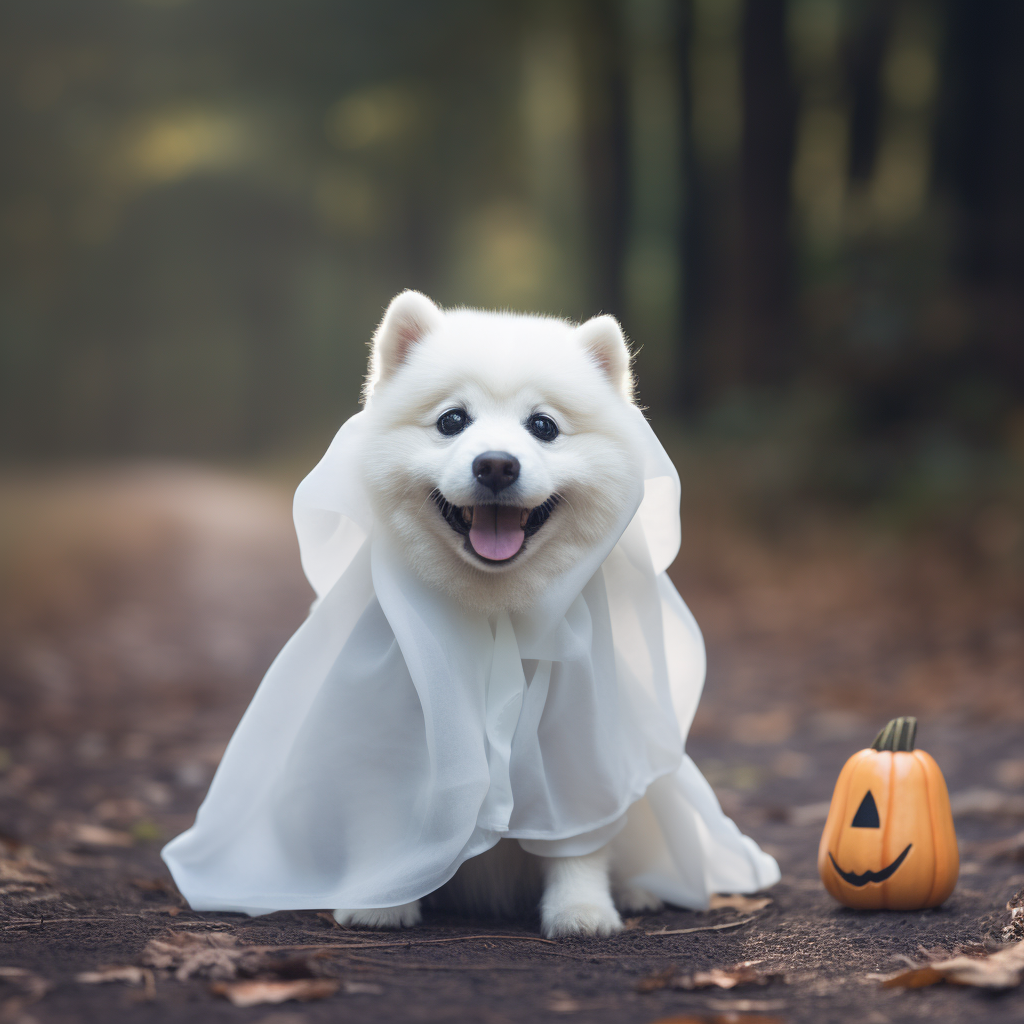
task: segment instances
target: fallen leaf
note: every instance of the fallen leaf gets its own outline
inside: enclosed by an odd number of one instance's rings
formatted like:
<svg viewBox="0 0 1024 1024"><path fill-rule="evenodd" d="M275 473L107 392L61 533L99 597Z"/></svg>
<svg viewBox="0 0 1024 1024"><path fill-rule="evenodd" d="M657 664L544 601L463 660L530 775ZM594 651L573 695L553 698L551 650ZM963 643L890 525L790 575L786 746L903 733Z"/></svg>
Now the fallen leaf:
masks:
<svg viewBox="0 0 1024 1024"><path fill-rule="evenodd" d="M918 968L913 968L895 975L872 976L880 980L883 988L917 988L929 986L944 980L944 973L929 966Z"/></svg>
<svg viewBox="0 0 1024 1024"><path fill-rule="evenodd" d="M636 987L638 992L649 992L665 988L688 990L707 988L731 989L739 985L765 985L784 976L779 972L762 972L755 969L762 961L744 961L729 969L715 968L705 971L682 973L673 968L654 974L642 980Z"/></svg>
<svg viewBox="0 0 1024 1024"><path fill-rule="evenodd" d="M234 936L221 932L193 932L171 931L162 936L151 940L144 949L140 959L144 965L162 969L175 969L176 980L183 981L194 975L218 979L228 979L236 977L241 967L253 969L261 958L261 952L238 946Z"/></svg>
<svg viewBox="0 0 1024 1024"><path fill-rule="evenodd" d="M73 826L70 831L70 838L76 843L87 846L100 846L129 847L134 845L134 839L129 833L94 824L81 823Z"/></svg>
<svg viewBox="0 0 1024 1024"><path fill-rule="evenodd" d="M231 982L220 981L210 984L210 991L229 1000L236 1007L247 1007L263 1004L278 1004L289 1000L306 1001L321 999L331 996L338 990L340 983L335 979L299 979L290 981L268 980L251 980Z"/></svg>
<svg viewBox="0 0 1024 1024"><path fill-rule="evenodd" d="M636 930L644 919L641 917L631 917L623 920L623 931L629 931Z"/></svg>
<svg viewBox="0 0 1024 1024"><path fill-rule="evenodd" d="M1010 913L1010 922L1003 928L1001 937L1004 942L1021 941L1024 937L1024 889L1017 892L1007 903L1006 908Z"/></svg>
<svg viewBox="0 0 1024 1024"><path fill-rule="evenodd" d="M155 977L152 970L134 965L108 965L91 972L83 972L76 975L75 980L81 983L90 984L101 984L115 982L122 982L133 986L142 985L144 990L141 997L145 1001L150 1001L156 998L156 990Z"/></svg>
<svg viewBox="0 0 1024 1024"><path fill-rule="evenodd" d="M774 1011L784 1009L786 1004L783 1000L709 1000L707 1005L712 1009L724 1012L715 1018L715 1021L740 1023L758 1022L762 1024L782 1024L781 1018L762 1016L759 1011ZM745 1014L742 1018L737 1017L739 1013Z"/></svg>
<svg viewBox="0 0 1024 1024"><path fill-rule="evenodd" d="M756 1013L745 1013L742 1018L738 1016L739 1009L733 1009L722 1013L677 1015L656 1020L651 1024L741 1024L784 1024L783 1018ZM764 1005L774 1008L783 1008L773 1003ZM735 1006L746 1005L750 1001L741 1001ZM730 1006L734 1004L724 1004Z"/></svg>
<svg viewBox="0 0 1024 1024"><path fill-rule="evenodd" d="M752 913L762 910L773 902L772 898L766 897L750 897L740 894L711 894L709 901L709 910L726 909L733 909L741 913Z"/></svg>
<svg viewBox="0 0 1024 1024"><path fill-rule="evenodd" d="M22 857L18 858L0 858L0 881L34 885L48 884L50 871L49 867L29 857Z"/></svg>
<svg viewBox="0 0 1024 1024"><path fill-rule="evenodd" d="M144 912L166 914L172 917L176 917L180 915L182 908L176 905L165 905L148 908Z"/></svg>
<svg viewBox="0 0 1024 1024"><path fill-rule="evenodd" d="M152 972L144 968L134 965L106 965L94 971L81 972L75 975L75 981L86 984L100 984L114 982L122 982L133 985L144 984L147 975L152 976Z"/></svg>
<svg viewBox="0 0 1024 1024"><path fill-rule="evenodd" d="M916 966L883 979L881 983L883 988L919 988L942 982L967 986L995 989L1004 989L1018 986L1024 973L1024 942L1017 942L990 955L974 956L959 955L949 959Z"/></svg>
<svg viewBox="0 0 1024 1024"><path fill-rule="evenodd" d="M383 987L379 984L367 982L345 981L343 984L343 990L346 995L382 995L384 991Z"/></svg>
<svg viewBox="0 0 1024 1024"><path fill-rule="evenodd" d="M13 967L0 967L0 982L5 986L10 986L18 990L18 994L5 999L0 1004L0 1021L17 1021L23 1018L23 1012L25 1008L41 999L50 989L51 983L28 969Z"/></svg>
<svg viewBox="0 0 1024 1024"><path fill-rule="evenodd" d="M714 987L724 989L730 989L740 985L765 985L778 976L773 974L763 974L746 965L740 965L730 970L715 968L679 978L673 983L673 987L688 990Z"/></svg>
<svg viewBox="0 0 1024 1024"><path fill-rule="evenodd" d="M548 1011L558 1013L574 1013L579 1011L582 1007L580 1003L570 997L557 997L550 1000L548 1004Z"/></svg>

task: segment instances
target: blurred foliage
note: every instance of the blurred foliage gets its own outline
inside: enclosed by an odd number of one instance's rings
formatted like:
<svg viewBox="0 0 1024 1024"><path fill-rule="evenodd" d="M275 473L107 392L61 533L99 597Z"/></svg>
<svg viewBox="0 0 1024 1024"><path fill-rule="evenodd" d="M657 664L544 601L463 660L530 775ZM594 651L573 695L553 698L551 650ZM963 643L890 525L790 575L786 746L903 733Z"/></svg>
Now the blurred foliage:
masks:
<svg viewBox="0 0 1024 1024"><path fill-rule="evenodd" d="M603 309L619 315L637 346L642 397L660 424L683 417L691 436L764 454L779 487L901 510L953 501L1016 502L1024 448L1024 4L1010 0L784 0L516 0L376 0L42 0L4 6L0 36L0 124L6 141L0 175L0 453L9 461L138 455L234 457L319 448L355 405L369 337L386 301L403 286L419 287L442 303L520 308L581 318Z"/></svg>

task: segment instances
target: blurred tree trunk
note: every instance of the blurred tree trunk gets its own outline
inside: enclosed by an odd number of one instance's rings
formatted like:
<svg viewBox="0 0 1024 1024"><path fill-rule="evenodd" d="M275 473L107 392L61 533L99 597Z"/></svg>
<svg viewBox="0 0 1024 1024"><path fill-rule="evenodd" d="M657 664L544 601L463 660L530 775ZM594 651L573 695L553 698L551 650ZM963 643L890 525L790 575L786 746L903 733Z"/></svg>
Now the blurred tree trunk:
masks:
<svg viewBox="0 0 1024 1024"><path fill-rule="evenodd" d="M789 230L791 182L797 104L790 76L786 34L786 0L745 0L742 23L742 70L743 126L740 183L741 222L739 264L740 304L737 371L741 383L754 386L786 382L794 368L792 252Z"/></svg>
<svg viewBox="0 0 1024 1024"><path fill-rule="evenodd" d="M629 169L627 36L618 0L594 0L579 7L579 16L582 24L584 87L584 169L586 176L588 219L591 228L592 308L622 318L625 313L625 270L629 225Z"/></svg>
<svg viewBox="0 0 1024 1024"><path fill-rule="evenodd" d="M881 73L883 60L891 28L894 4L893 0L871 0L860 7L844 48L844 69L850 100L850 129L848 170L850 181L862 185L869 181L873 172L878 148L883 104Z"/></svg>
<svg viewBox="0 0 1024 1024"><path fill-rule="evenodd" d="M681 122L679 126L682 182L678 229L681 272L681 329L680 350L676 363L678 370L678 409L686 415L693 415L705 402L708 386L708 371L706 345L711 284L708 253L711 245L708 227L707 197L701 167L696 154L693 125L694 102L693 89L694 9L692 0L680 0L677 22L677 42Z"/></svg>
<svg viewBox="0 0 1024 1024"><path fill-rule="evenodd" d="M1024 4L1019 0L950 0L948 11L947 92L943 127L946 170L958 213L955 270L968 287L974 304L975 364L1009 388L1018 401L1024 398L1024 59Z"/></svg>

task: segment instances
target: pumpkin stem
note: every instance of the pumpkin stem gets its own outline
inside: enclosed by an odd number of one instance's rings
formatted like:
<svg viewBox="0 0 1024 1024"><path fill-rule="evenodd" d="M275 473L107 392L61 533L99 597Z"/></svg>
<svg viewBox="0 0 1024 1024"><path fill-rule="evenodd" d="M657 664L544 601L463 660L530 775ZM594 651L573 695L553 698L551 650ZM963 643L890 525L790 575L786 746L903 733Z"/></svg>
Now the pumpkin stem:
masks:
<svg viewBox="0 0 1024 1024"><path fill-rule="evenodd" d="M891 720L878 734L871 746L875 751L913 751L915 747L917 724L916 718L907 716Z"/></svg>

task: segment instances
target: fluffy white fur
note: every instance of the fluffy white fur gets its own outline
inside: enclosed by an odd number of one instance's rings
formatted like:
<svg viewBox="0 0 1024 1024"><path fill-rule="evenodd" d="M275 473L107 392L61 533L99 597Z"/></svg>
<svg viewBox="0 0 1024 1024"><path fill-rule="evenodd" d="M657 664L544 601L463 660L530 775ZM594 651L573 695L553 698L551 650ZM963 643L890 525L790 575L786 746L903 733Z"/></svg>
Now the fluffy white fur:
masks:
<svg viewBox="0 0 1024 1024"><path fill-rule="evenodd" d="M625 441L624 416L633 398L628 349L618 323L610 316L598 317L579 327L558 319L461 309L443 313L420 293L406 291L393 300L374 339L365 410L371 423L363 472L376 516L400 539L412 565L423 578L474 609L520 611L619 520L629 491L623 479L635 456ZM439 514L430 494L436 489L455 506L473 505L482 496L470 468L475 457L486 451L506 451L520 460L518 482L500 497L505 501L532 509L556 494L560 501L550 518L509 565L482 564ZM529 435L523 423L534 413L550 414L561 431L556 441L546 444ZM439 416L450 408L465 408L473 419L469 428L454 437L445 437L435 427Z"/></svg>
<svg viewBox="0 0 1024 1024"><path fill-rule="evenodd" d="M365 394L369 438L362 469L375 516L399 538L409 563L426 580L472 608L490 613L525 609L544 588L614 527L630 500L629 471L637 459L627 440L626 418L634 400L629 350L618 323L610 316L599 316L579 326L558 319L461 309L443 312L419 292L406 291L393 300L375 336ZM504 839L489 852L464 864L454 879L427 900L471 913L512 913L538 901L545 935L607 935L623 927L613 897L615 844L583 857L537 858ZM550 517L509 562L483 562L440 513L434 494L455 506L474 506L489 499L528 510L558 498ZM505 451L520 461L519 478L496 498L483 492L471 468L477 455ZM419 902L394 908L334 911L340 924L393 929L419 922ZM650 909L660 904L651 894L618 886L614 895L623 910ZM439 416L451 408L467 410L470 425L452 437L437 429ZM525 424L538 413L554 419L560 434L548 443L530 433Z"/></svg>

